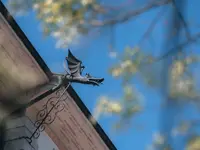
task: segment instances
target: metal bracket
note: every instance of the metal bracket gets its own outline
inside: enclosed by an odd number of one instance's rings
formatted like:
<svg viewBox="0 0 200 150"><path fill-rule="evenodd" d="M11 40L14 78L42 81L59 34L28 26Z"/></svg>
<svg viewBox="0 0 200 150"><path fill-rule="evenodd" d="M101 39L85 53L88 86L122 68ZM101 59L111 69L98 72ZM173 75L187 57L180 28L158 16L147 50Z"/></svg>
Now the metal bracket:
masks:
<svg viewBox="0 0 200 150"><path fill-rule="evenodd" d="M53 123L56 118L57 114L63 110L65 106L64 103L64 101L68 98L63 98L64 95L70 85L70 83L68 83L68 84L64 89L64 91L62 87L60 87L56 92L56 96L54 97L49 98L46 103L41 110L37 113L36 117L36 121L35 121L34 125L36 128L35 130L30 137L26 137L26 138L31 145L32 142L33 137L35 139L39 138L41 131L42 133L45 129L45 126L50 124Z"/></svg>

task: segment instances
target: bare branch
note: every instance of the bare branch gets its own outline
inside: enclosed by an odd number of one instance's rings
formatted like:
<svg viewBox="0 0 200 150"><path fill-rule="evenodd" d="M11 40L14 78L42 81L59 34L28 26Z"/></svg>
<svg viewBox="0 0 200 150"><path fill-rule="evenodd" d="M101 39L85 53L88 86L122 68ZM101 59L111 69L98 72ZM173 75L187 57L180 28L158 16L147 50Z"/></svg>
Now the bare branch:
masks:
<svg viewBox="0 0 200 150"><path fill-rule="evenodd" d="M91 22L90 23L91 25L96 26L102 26L115 24L119 23L123 23L123 22L127 21L133 17L140 15L154 8L169 4L172 1L170 0L164 0L160 1L156 1L155 3L155 1L145 6L144 7L137 10L134 10L129 12L125 14L123 14L120 16L119 17L103 21L95 20L94 20Z"/></svg>
<svg viewBox="0 0 200 150"><path fill-rule="evenodd" d="M190 39L191 36L190 33L188 26L183 16L179 10L176 4L175 0L172 0L172 3L177 13L177 14L179 17L184 28L187 39Z"/></svg>
<svg viewBox="0 0 200 150"><path fill-rule="evenodd" d="M135 3L136 0L127 0L125 1L121 4L117 6L102 6L107 10L115 10L113 11L119 10L128 6L133 5L131 4Z"/></svg>
<svg viewBox="0 0 200 150"><path fill-rule="evenodd" d="M157 23L161 18L164 14L165 12L163 8L162 10L158 12L156 16L152 21L150 25L146 31L143 35L142 37L138 43L138 45L142 45L141 44L146 38L148 38L148 37L150 34L154 29Z"/></svg>
<svg viewBox="0 0 200 150"><path fill-rule="evenodd" d="M197 42L198 41L200 37L200 33L197 33L196 35L190 38L190 39L183 43L175 47L170 50L165 54L156 60L158 61L162 60L162 59L167 57L177 52L177 50L182 51L183 51L183 48L189 44L194 43L192 42Z"/></svg>

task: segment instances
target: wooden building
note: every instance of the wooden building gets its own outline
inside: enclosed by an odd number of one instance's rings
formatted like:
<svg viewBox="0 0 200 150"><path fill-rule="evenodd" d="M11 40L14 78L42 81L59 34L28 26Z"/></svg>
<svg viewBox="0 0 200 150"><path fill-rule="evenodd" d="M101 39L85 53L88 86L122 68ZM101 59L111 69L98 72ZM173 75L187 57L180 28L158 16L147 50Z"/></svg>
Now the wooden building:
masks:
<svg viewBox="0 0 200 150"><path fill-rule="evenodd" d="M43 107L49 99L57 100L57 94L60 92L49 90L53 87L56 80L52 75L51 71L44 62L31 43L9 13L1 1L0 4L0 103L1 139L0 137L1 145L0 149L5 150L38 150L37 138L33 138L31 142L25 137L30 137L36 128L33 123L37 121L37 113L44 108ZM57 146L61 150L115 150L115 147L105 133L98 123L94 125L89 121L91 115L87 108L70 85L62 98L62 102L63 107L62 111L58 112L54 121L50 124L45 125L45 131L47 134ZM37 99L44 99L29 107L24 107L27 103ZM64 87L58 90L63 91ZM51 115L55 115L54 111Z"/></svg>

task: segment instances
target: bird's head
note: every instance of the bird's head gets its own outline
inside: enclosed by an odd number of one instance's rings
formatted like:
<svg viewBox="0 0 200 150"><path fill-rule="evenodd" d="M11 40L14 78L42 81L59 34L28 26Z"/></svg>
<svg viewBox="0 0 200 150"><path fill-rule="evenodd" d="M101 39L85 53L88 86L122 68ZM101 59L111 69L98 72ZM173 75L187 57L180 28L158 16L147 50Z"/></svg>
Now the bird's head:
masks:
<svg viewBox="0 0 200 150"><path fill-rule="evenodd" d="M99 86L100 83L101 85L104 80L104 78L97 78L93 77L88 73L87 72L85 77L88 79L88 84L92 84L98 86Z"/></svg>

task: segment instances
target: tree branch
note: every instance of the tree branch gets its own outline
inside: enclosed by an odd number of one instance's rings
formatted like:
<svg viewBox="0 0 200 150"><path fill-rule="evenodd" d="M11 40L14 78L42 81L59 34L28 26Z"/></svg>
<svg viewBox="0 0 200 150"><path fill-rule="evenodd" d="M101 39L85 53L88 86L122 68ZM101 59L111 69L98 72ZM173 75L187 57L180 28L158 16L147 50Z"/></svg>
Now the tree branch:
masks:
<svg viewBox="0 0 200 150"><path fill-rule="evenodd" d="M155 18L154 18L149 26L146 31L143 35L139 42L138 41L138 45L142 45L141 44L150 34L154 29L157 23L161 18L164 14L165 12L163 8L162 10L158 12Z"/></svg>
<svg viewBox="0 0 200 150"><path fill-rule="evenodd" d="M183 43L171 49L165 54L156 60L158 61L162 60L162 59L167 57L171 55L172 55L172 54L177 52L177 50L183 51L183 48L189 44L190 44L199 40L200 36L200 33L197 33L196 35L190 38L190 39Z"/></svg>
<svg viewBox="0 0 200 150"><path fill-rule="evenodd" d="M191 36L190 33L188 26L183 16L179 10L176 4L175 0L172 0L172 3L177 13L177 14L179 17L184 28L187 40L188 38L189 40Z"/></svg>
<svg viewBox="0 0 200 150"><path fill-rule="evenodd" d="M133 17L137 16L150 10L151 9L165 5L169 4L172 1L170 0L163 0L161 1L156 1L155 3L155 1L145 6L144 7L137 10L134 10L125 14L123 14L120 16L116 18L110 19L104 21L94 20L89 23L93 26L99 27L98 26L112 25L113 24L122 23L126 21L127 21Z"/></svg>
<svg viewBox="0 0 200 150"><path fill-rule="evenodd" d="M124 8L133 4L133 2L134 4L136 0L127 0L117 6L110 6L106 5L104 6L103 4L102 8L103 7L107 10L109 10L116 11Z"/></svg>

